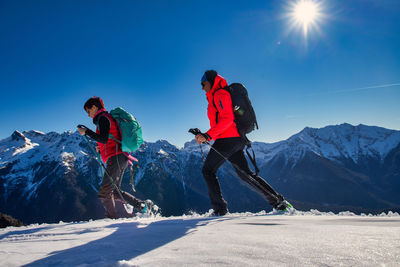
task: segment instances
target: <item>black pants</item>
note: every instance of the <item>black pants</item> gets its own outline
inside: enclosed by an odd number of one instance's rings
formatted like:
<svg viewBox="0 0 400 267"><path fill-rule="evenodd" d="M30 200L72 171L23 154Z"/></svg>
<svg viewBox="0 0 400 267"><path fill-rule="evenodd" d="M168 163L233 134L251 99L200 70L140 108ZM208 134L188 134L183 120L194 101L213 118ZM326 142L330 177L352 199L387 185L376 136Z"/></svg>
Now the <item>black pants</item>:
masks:
<svg viewBox="0 0 400 267"><path fill-rule="evenodd" d="M254 174L249 167L248 163L243 151L245 144L241 137L233 137L231 138L225 138L217 139L210 150L205 161L202 172L206 182L211 203L214 211L222 211L227 209L227 204L222 195L219 182L216 176L216 173L219 167L224 163L225 159L221 156L222 155L229 160L232 164L241 180L242 180L258 192L264 196L273 207L276 207L279 202L284 198L275 192L275 191L264 179L259 176ZM215 151L216 149L221 155Z"/></svg>
<svg viewBox="0 0 400 267"><path fill-rule="evenodd" d="M136 198L130 194L120 189L121 184L123 175L126 168L128 164L128 158L123 154L119 154L109 158L106 163L106 168L107 170L104 174L102 182L99 190L98 195L104 207L106 212L106 216L110 218L118 218L115 208L115 202L114 200L118 201L123 202L113 183L117 186L123 197L128 204L132 205L135 209L140 211L143 201ZM106 174L109 173L111 177Z"/></svg>

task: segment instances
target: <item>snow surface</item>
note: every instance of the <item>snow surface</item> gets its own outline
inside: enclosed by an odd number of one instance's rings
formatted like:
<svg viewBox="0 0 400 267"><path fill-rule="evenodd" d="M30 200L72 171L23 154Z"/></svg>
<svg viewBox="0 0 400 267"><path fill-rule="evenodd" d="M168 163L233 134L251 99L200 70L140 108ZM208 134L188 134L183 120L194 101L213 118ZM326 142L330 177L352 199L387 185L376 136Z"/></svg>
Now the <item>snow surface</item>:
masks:
<svg viewBox="0 0 400 267"><path fill-rule="evenodd" d="M367 215L357 216L349 212L337 214L319 212L314 210L309 212L296 212L291 215L280 215L262 212L256 214L248 213L236 213L221 217L211 217L196 214L169 218L160 217L124 219L112 220L108 219L85 222L32 225L18 228L12 227L0 230L0 266L179 266L400 266L400 216L396 213L382 214L378 216Z"/></svg>

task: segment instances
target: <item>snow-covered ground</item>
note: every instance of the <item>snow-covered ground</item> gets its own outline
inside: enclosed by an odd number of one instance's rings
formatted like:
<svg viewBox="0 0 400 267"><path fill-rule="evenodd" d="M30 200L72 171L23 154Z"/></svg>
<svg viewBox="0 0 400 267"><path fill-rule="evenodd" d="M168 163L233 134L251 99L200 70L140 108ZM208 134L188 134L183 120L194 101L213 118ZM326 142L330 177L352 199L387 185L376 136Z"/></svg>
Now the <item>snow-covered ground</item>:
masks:
<svg viewBox="0 0 400 267"><path fill-rule="evenodd" d="M32 225L19 228L10 227L0 230L0 266L187 266L400 266L400 216L396 213L383 214L379 216L356 216L350 213L337 214L313 212L297 212L293 215L237 213L218 218L198 215L175 217L138 218L113 220L108 219L86 222Z"/></svg>

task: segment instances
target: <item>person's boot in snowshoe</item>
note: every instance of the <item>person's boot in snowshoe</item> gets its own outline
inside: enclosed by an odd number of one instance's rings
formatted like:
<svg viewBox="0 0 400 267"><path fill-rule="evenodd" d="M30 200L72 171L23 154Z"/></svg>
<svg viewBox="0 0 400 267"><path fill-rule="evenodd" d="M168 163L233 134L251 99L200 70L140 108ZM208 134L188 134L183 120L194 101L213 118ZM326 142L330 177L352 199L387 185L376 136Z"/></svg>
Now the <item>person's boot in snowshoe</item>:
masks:
<svg viewBox="0 0 400 267"><path fill-rule="evenodd" d="M145 202L144 201L141 205L141 213L144 214L148 214L151 209L151 207L149 207L149 205Z"/></svg>
<svg viewBox="0 0 400 267"><path fill-rule="evenodd" d="M288 211L288 210L293 208L293 207L287 200L286 201L282 195L278 194L277 196L278 200L278 202L273 206L275 210L280 211L284 211L282 212Z"/></svg>
<svg viewBox="0 0 400 267"><path fill-rule="evenodd" d="M289 204L286 200L285 200L281 202L274 207L277 211L278 210L284 211L288 208Z"/></svg>
<svg viewBox="0 0 400 267"><path fill-rule="evenodd" d="M117 219L118 217L118 216L115 209L115 203L113 199L111 198L100 198L101 201L106 212L105 216L108 218L113 219Z"/></svg>
<svg viewBox="0 0 400 267"><path fill-rule="evenodd" d="M211 214L211 216L223 216L227 214L229 212L228 209L221 209L217 210L214 210Z"/></svg>
<svg viewBox="0 0 400 267"><path fill-rule="evenodd" d="M141 210L140 210L142 214L147 215L155 215L158 211L158 206L154 204L151 200L147 199L149 200L144 201L141 205Z"/></svg>

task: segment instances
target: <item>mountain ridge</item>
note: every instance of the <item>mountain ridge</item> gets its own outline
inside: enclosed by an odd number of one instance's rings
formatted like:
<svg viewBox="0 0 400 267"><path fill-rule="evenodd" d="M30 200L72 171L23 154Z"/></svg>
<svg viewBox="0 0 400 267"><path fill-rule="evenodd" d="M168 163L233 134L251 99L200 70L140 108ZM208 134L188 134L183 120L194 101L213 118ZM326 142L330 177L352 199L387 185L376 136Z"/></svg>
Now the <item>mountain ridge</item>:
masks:
<svg viewBox="0 0 400 267"><path fill-rule="evenodd" d="M307 127L286 140L271 144L259 142L253 144L261 174L268 182L297 206L304 209L317 208L327 211L341 211L345 207L357 212L378 211L400 206L400 198L395 196L397 187L400 191L399 171L400 131L373 126L343 124L316 129ZM38 217L43 221L71 220L78 219L99 218L103 217L102 208L96 198L97 189L101 181L99 165L93 157L86 141L76 132L68 131L60 134L55 132L45 133L33 131L15 132L9 137L0 141L0 211L14 216L28 222ZM208 210L210 205L204 180L201 175L202 157L199 145L193 140L186 142L183 148L179 148L164 140L153 142L147 142L133 155L139 159L140 167L135 174L136 195L144 199L151 198L162 208L164 215L180 215L191 211L204 212ZM229 164L224 164L218 173L223 193L232 211L255 211L270 209L266 201L231 175ZM129 190L128 179L125 178L122 187ZM210 149L203 144L204 154ZM47 211L41 207L51 206ZM62 213L60 207L66 210ZM47 213L51 213L50 219Z"/></svg>

